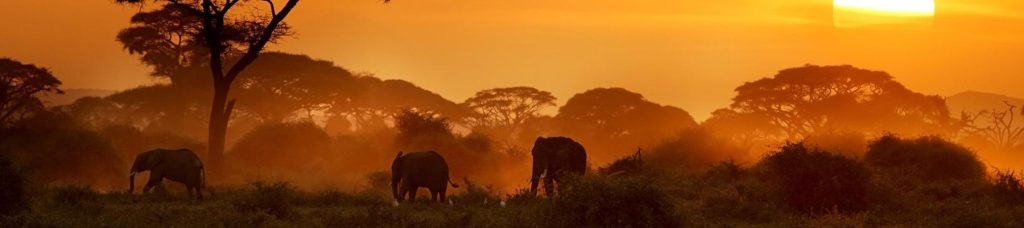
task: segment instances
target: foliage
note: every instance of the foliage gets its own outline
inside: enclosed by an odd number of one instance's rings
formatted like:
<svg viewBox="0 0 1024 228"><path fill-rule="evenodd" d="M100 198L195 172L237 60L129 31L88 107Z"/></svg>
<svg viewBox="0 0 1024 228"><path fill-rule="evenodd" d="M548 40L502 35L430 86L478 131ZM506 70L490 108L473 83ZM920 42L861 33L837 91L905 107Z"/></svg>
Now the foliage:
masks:
<svg viewBox="0 0 1024 228"><path fill-rule="evenodd" d="M542 108L554 106L556 98L549 92L530 87L509 87L507 88L497 88L485 90L477 92L474 96L467 99L463 104L474 112L470 119L475 127L482 128L491 128L502 129L511 133L515 131L529 119L539 117Z"/></svg>
<svg viewBox="0 0 1024 228"><path fill-rule="evenodd" d="M607 162L622 154L630 152L638 146L652 145L672 136L679 131L698 126L688 112L676 107L661 105L647 100L640 94L620 88L597 88L572 96L564 106L560 107L554 119L560 126L561 133L569 136L587 146L589 160Z"/></svg>
<svg viewBox="0 0 1024 228"><path fill-rule="evenodd" d="M1024 182L1022 182L1022 176L1016 172L1005 170L997 170L994 176L992 189L993 187L994 195L998 201L1011 205L1018 206L1024 205Z"/></svg>
<svg viewBox="0 0 1024 228"><path fill-rule="evenodd" d="M269 173L263 171L288 171L297 172L298 176L302 176L312 172L322 172L324 168L330 166L330 151L331 137L316 125L310 122L288 122L271 124L260 126L246 134L232 149L230 155L241 168L246 168L258 173Z"/></svg>
<svg viewBox="0 0 1024 228"><path fill-rule="evenodd" d="M0 217L16 213L20 211L28 208L29 199L27 189L28 181L22 168L18 167L15 163L5 151L0 151L0 187L0 202L4 202L0 206Z"/></svg>
<svg viewBox="0 0 1024 228"><path fill-rule="evenodd" d="M768 155L758 164L766 180L773 184L779 190L784 202L792 208L798 211L809 214L838 213L850 213L864 211L870 206L869 191L871 187L870 176L866 167L859 161L826 151L815 148L809 148L802 143L790 143L783 146L778 150Z"/></svg>
<svg viewBox="0 0 1024 228"><path fill-rule="evenodd" d="M266 213L280 219L290 218L294 215L293 202L299 197L295 187L286 182L278 182L270 183L256 182L249 185L250 190L240 195L231 202L236 210L242 213Z"/></svg>
<svg viewBox="0 0 1024 228"><path fill-rule="evenodd" d="M983 180L987 174L985 166L972 151L964 147L935 136L930 136L913 139L903 139L893 135L884 135L871 143L864 159L869 166L888 171L889 174L913 178L920 182L930 182L948 180Z"/></svg>
<svg viewBox="0 0 1024 228"><path fill-rule="evenodd" d="M730 141L724 140L710 133L702 128L692 128L694 129L683 130L674 137L668 139L652 148L645 157L650 167L667 171L693 171L702 170L716 163L732 159L744 159L748 155L745 151L734 145Z"/></svg>
<svg viewBox="0 0 1024 228"><path fill-rule="evenodd" d="M552 214L553 225L559 227L678 227L679 221L675 216L673 206L667 202L665 193L658 189L651 180L639 177L614 178L584 177L578 179L570 180L552 200L552 212L561 212Z"/></svg>
<svg viewBox="0 0 1024 228"><path fill-rule="evenodd" d="M910 133L935 132L947 132L952 124L944 101L941 97L923 95L907 89L886 72L861 69L849 65L833 66L809 65L782 70L773 77L746 83L736 89L738 93L729 108L739 113L756 115L773 126L783 130L785 134L776 136L791 139L804 137L829 129L848 129L857 131L878 132L885 131Z"/></svg>
<svg viewBox="0 0 1024 228"><path fill-rule="evenodd" d="M63 93L58 87L61 85L61 81L54 77L48 69L29 64L24 64L18 61L8 58L0 58L0 92L0 127L4 127L13 122L26 117L30 114L43 108L42 102L35 95L42 92Z"/></svg>
<svg viewBox="0 0 1024 228"><path fill-rule="evenodd" d="M127 169L126 165L116 151L109 140L100 134L84 129L72 118L65 113L58 111L54 112L43 112L15 123L9 128L0 130L0 150L8 152L31 172L37 181L44 183L59 182L66 183L91 184L101 187L111 187L122 180Z"/></svg>

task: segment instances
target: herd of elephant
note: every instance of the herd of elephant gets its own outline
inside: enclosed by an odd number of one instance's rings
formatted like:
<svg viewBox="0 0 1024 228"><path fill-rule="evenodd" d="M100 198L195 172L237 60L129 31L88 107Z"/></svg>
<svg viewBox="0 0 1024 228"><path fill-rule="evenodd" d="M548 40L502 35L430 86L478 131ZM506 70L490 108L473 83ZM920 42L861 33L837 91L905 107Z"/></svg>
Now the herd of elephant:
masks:
<svg viewBox="0 0 1024 228"><path fill-rule="evenodd" d="M457 189L458 185L450 180L448 165L443 157L435 151L411 152L407 153L400 151L394 159L391 168L391 190L396 203L407 200L415 200L417 190L422 187L430 190L432 201L445 202L448 184ZM130 192L134 192L134 176L141 172L150 171L150 178L143 189L144 194L161 183L164 178L184 184L189 194L201 200L206 182L204 166L199 157L189 149L168 150L164 149L155 149L138 154L129 172ZM553 193L555 182L568 175L582 175L586 172L587 158L585 149L577 142L567 137L537 137L531 152L533 161L530 192L536 194L539 182L543 181L544 190L549 195Z"/></svg>

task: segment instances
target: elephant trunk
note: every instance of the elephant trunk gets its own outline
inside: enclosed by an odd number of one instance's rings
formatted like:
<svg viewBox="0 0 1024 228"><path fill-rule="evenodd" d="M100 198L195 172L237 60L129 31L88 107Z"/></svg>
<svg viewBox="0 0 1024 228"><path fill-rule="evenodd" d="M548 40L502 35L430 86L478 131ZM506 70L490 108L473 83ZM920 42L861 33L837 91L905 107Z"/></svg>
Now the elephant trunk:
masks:
<svg viewBox="0 0 1024 228"><path fill-rule="evenodd" d="M535 196L539 182L543 175L545 170L546 170L545 163L542 158L534 157L533 167L530 182L531 185L530 190L530 194Z"/></svg>
<svg viewBox="0 0 1024 228"><path fill-rule="evenodd" d="M399 195L398 189L398 185L400 181L400 177L397 173L393 173L392 175L391 186L392 193L395 200L396 201L400 201L402 200Z"/></svg>
<svg viewBox="0 0 1024 228"><path fill-rule="evenodd" d="M135 176L137 172L133 172L135 171L131 172L130 172L128 176L129 180L129 187L128 194L133 193L134 190Z"/></svg>

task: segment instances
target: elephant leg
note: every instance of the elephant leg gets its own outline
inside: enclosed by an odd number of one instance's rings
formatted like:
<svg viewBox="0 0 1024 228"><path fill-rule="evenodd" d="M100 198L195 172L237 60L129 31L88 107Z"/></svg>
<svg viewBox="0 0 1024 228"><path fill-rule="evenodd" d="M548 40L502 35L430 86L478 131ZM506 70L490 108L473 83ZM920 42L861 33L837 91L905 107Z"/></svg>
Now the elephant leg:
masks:
<svg viewBox="0 0 1024 228"><path fill-rule="evenodd" d="M437 200L439 196L438 191L433 191L435 190L431 189L431 201L434 202L441 202Z"/></svg>
<svg viewBox="0 0 1024 228"><path fill-rule="evenodd" d="M147 193L154 187L160 184L163 178L161 174L157 173L151 172L150 178L147 183L143 189L143 193Z"/></svg>
<svg viewBox="0 0 1024 228"><path fill-rule="evenodd" d="M544 178L544 186L545 192L549 197L554 195L554 184L555 180L554 177L550 176L548 176Z"/></svg>
<svg viewBox="0 0 1024 228"><path fill-rule="evenodd" d="M400 187L398 196L398 198L395 200L400 202L406 200L406 197L408 193L408 188L404 185Z"/></svg>
<svg viewBox="0 0 1024 228"><path fill-rule="evenodd" d="M446 198L446 192L447 186L444 187L439 190L438 194L440 199L440 203L441 201L443 203L447 201Z"/></svg>
<svg viewBox="0 0 1024 228"><path fill-rule="evenodd" d="M203 200L203 192L202 194L203 188L201 184L198 184L194 186L196 197L199 201Z"/></svg>
<svg viewBox="0 0 1024 228"><path fill-rule="evenodd" d="M409 191L408 192L410 201L415 201L416 195L417 195L418 187L410 187Z"/></svg>

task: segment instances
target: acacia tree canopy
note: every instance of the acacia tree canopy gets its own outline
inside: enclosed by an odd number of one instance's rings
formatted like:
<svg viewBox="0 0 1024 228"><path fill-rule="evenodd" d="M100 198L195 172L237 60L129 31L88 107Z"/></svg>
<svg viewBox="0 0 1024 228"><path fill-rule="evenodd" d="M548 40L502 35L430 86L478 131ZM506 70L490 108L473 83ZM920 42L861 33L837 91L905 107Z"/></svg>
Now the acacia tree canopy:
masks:
<svg viewBox="0 0 1024 228"><path fill-rule="evenodd" d="M506 88L498 88L485 90L477 92L473 97L467 99L463 104L473 112L470 117L475 127L503 128L509 130L514 129L525 123L528 119L538 117L542 108L555 106L554 101L557 99L549 92L530 87L510 87Z"/></svg>
<svg viewBox="0 0 1024 228"><path fill-rule="evenodd" d="M8 58L0 58L0 127L6 126L10 123L20 118L20 115L26 114L32 108L42 108L42 102L34 96L41 92L47 92L64 93L58 88L61 84L61 81L54 77L48 69L29 64L24 64L18 61Z"/></svg>
<svg viewBox="0 0 1024 228"><path fill-rule="evenodd" d="M746 83L736 89L738 93L730 107L737 113L757 115L766 120L770 124L783 130L785 138L795 138L804 137L828 129L848 129L860 131L924 132L940 132L950 125L948 110L943 99L937 96L927 96L907 89L886 72L861 69L849 65L831 66L808 65L782 70L773 77Z"/></svg>

